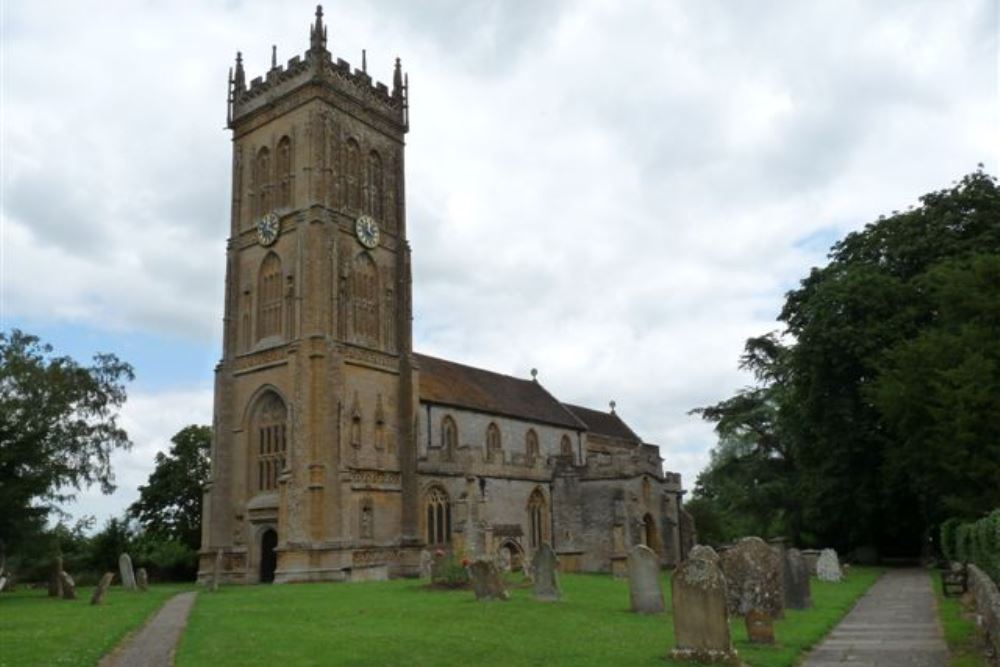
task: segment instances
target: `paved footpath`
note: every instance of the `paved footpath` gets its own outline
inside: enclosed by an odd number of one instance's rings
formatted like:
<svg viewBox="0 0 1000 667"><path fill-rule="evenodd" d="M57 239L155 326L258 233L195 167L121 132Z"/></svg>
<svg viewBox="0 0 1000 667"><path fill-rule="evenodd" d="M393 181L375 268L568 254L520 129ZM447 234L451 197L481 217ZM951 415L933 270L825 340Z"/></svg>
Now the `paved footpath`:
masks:
<svg viewBox="0 0 1000 667"><path fill-rule="evenodd" d="M174 651L185 626L197 592L180 593L169 600L146 624L139 632L129 637L117 648L100 662L99 667L169 667L173 665Z"/></svg>
<svg viewBox="0 0 1000 667"><path fill-rule="evenodd" d="M854 608L819 646L807 656L801 667L830 667L846 663L853 667L946 667L948 663L948 652L937 617L937 608L929 572L921 569L892 569L880 578L859 601Z"/></svg>

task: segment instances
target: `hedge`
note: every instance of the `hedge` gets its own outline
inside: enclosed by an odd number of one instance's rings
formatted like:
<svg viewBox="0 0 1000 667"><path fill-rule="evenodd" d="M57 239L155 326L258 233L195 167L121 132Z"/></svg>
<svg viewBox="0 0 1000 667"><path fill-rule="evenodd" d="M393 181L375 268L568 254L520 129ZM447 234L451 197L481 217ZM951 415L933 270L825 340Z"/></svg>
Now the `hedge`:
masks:
<svg viewBox="0 0 1000 667"><path fill-rule="evenodd" d="M958 519L949 519L940 526L940 542L942 554L949 561L970 562L975 564L992 577L996 582L1000 583L1000 508L976 521L962 521Z"/></svg>

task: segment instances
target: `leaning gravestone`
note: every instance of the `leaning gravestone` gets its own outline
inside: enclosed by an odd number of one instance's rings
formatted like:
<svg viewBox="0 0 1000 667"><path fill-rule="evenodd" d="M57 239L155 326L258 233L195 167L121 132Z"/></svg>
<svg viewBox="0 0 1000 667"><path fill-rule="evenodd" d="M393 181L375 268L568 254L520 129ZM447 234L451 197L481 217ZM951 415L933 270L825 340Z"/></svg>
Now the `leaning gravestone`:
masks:
<svg viewBox="0 0 1000 667"><path fill-rule="evenodd" d="M692 557L696 551L692 549L687 560L681 563L674 572L672 579L672 603L676 645L669 656L674 660L697 662L721 662L738 664L738 656L732 645L726 599L726 580L717 562L718 558L709 556L710 548L705 547L697 557Z"/></svg>
<svg viewBox="0 0 1000 667"><path fill-rule="evenodd" d="M727 604L730 615L745 616L752 608L767 612L774 618L780 618L783 614L783 592L781 566L778 554L762 540L757 537L748 537L740 540L720 557L720 564L727 583Z"/></svg>
<svg viewBox="0 0 1000 667"><path fill-rule="evenodd" d="M102 603L109 587L114 576L114 573L110 572L106 572L102 577L94 591L91 600L91 605L97 605Z"/></svg>
<svg viewBox="0 0 1000 667"><path fill-rule="evenodd" d="M477 600L506 600L510 597L507 592L501 575L493 562L489 560L477 560L470 565L468 569L475 594Z"/></svg>
<svg viewBox="0 0 1000 667"><path fill-rule="evenodd" d="M785 551L784 583L785 603L786 608L801 610L812 607L809 568L799 549L791 548Z"/></svg>
<svg viewBox="0 0 1000 667"><path fill-rule="evenodd" d="M655 552L645 545L636 545L630 550L628 558L628 568L631 611L638 613L662 613L665 607L663 595L660 583L660 571L658 558Z"/></svg>
<svg viewBox="0 0 1000 667"><path fill-rule="evenodd" d="M68 600L72 600L76 599L75 583L71 576L63 570L60 574L60 579L62 591L62 598Z"/></svg>
<svg viewBox="0 0 1000 667"><path fill-rule="evenodd" d="M50 574L48 594L49 597L62 597L61 580L61 573L63 569L62 556L57 556L53 561Z"/></svg>
<svg viewBox="0 0 1000 667"><path fill-rule="evenodd" d="M148 576L147 572L145 568L139 568L136 573L136 583L139 590L144 592L148 591L149 584L148 580Z"/></svg>
<svg viewBox="0 0 1000 667"><path fill-rule="evenodd" d="M832 582L840 582L843 577L837 554L834 550L829 548L822 551L817 562L817 576L821 581Z"/></svg>
<svg viewBox="0 0 1000 667"><path fill-rule="evenodd" d="M534 573L533 587L535 599L546 601L559 601L561 594L557 579L557 558L549 543L542 543L535 553L532 559L532 569Z"/></svg>
<svg viewBox="0 0 1000 667"><path fill-rule="evenodd" d="M771 645L775 643L773 621L771 616L765 611L757 609L752 609L745 615L745 620L748 637L750 642L754 644L760 644Z"/></svg>
<svg viewBox="0 0 1000 667"><path fill-rule="evenodd" d="M420 553L419 575L421 579L431 579L433 570L434 558L430 551L423 549Z"/></svg>
<svg viewBox="0 0 1000 667"><path fill-rule="evenodd" d="M119 559L119 569L123 588L127 590L135 590L136 584L132 562L128 553L122 553Z"/></svg>

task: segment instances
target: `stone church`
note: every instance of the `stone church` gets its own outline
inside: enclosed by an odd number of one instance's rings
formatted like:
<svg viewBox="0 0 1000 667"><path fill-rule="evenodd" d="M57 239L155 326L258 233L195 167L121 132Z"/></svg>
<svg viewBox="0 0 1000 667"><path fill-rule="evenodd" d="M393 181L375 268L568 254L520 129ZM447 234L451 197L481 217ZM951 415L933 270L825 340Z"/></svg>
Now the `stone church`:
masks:
<svg viewBox="0 0 1000 667"><path fill-rule="evenodd" d="M411 250L407 240L404 141L408 129L408 83L397 58L391 86L373 81L363 60L360 70L330 55L321 7L317 9L308 51L280 66L274 57L267 73L248 82L239 53L229 77L228 126L233 132L231 227L226 253L223 356L216 369L212 477L205 489L200 581L210 577L219 558L224 582L364 580L417 574L422 549L450 549L465 556L507 554L516 566L544 541L552 544L566 571L623 571L628 547L643 542L657 551L664 566L674 565L693 536L693 525L681 507L681 476L664 471L658 447L643 442L612 409L608 412L562 403L534 379L516 378L412 351Z"/></svg>

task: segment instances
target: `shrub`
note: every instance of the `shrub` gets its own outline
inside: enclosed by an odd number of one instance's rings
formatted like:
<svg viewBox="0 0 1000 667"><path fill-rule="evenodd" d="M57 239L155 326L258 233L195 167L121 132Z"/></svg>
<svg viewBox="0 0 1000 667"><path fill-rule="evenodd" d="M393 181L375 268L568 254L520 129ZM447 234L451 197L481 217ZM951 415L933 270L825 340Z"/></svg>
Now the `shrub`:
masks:
<svg viewBox="0 0 1000 667"><path fill-rule="evenodd" d="M940 545L941 551L947 561L951 562L957 560L956 545L956 532L961 522L959 518L951 518L942 523L940 530Z"/></svg>
<svg viewBox="0 0 1000 667"><path fill-rule="evenodd" d="M432 583L436 586L448 588L462 588L469 584L469 575L465 564L459 561L453 553L448 553L437 558L433 568L432 579Z"/></svg>

